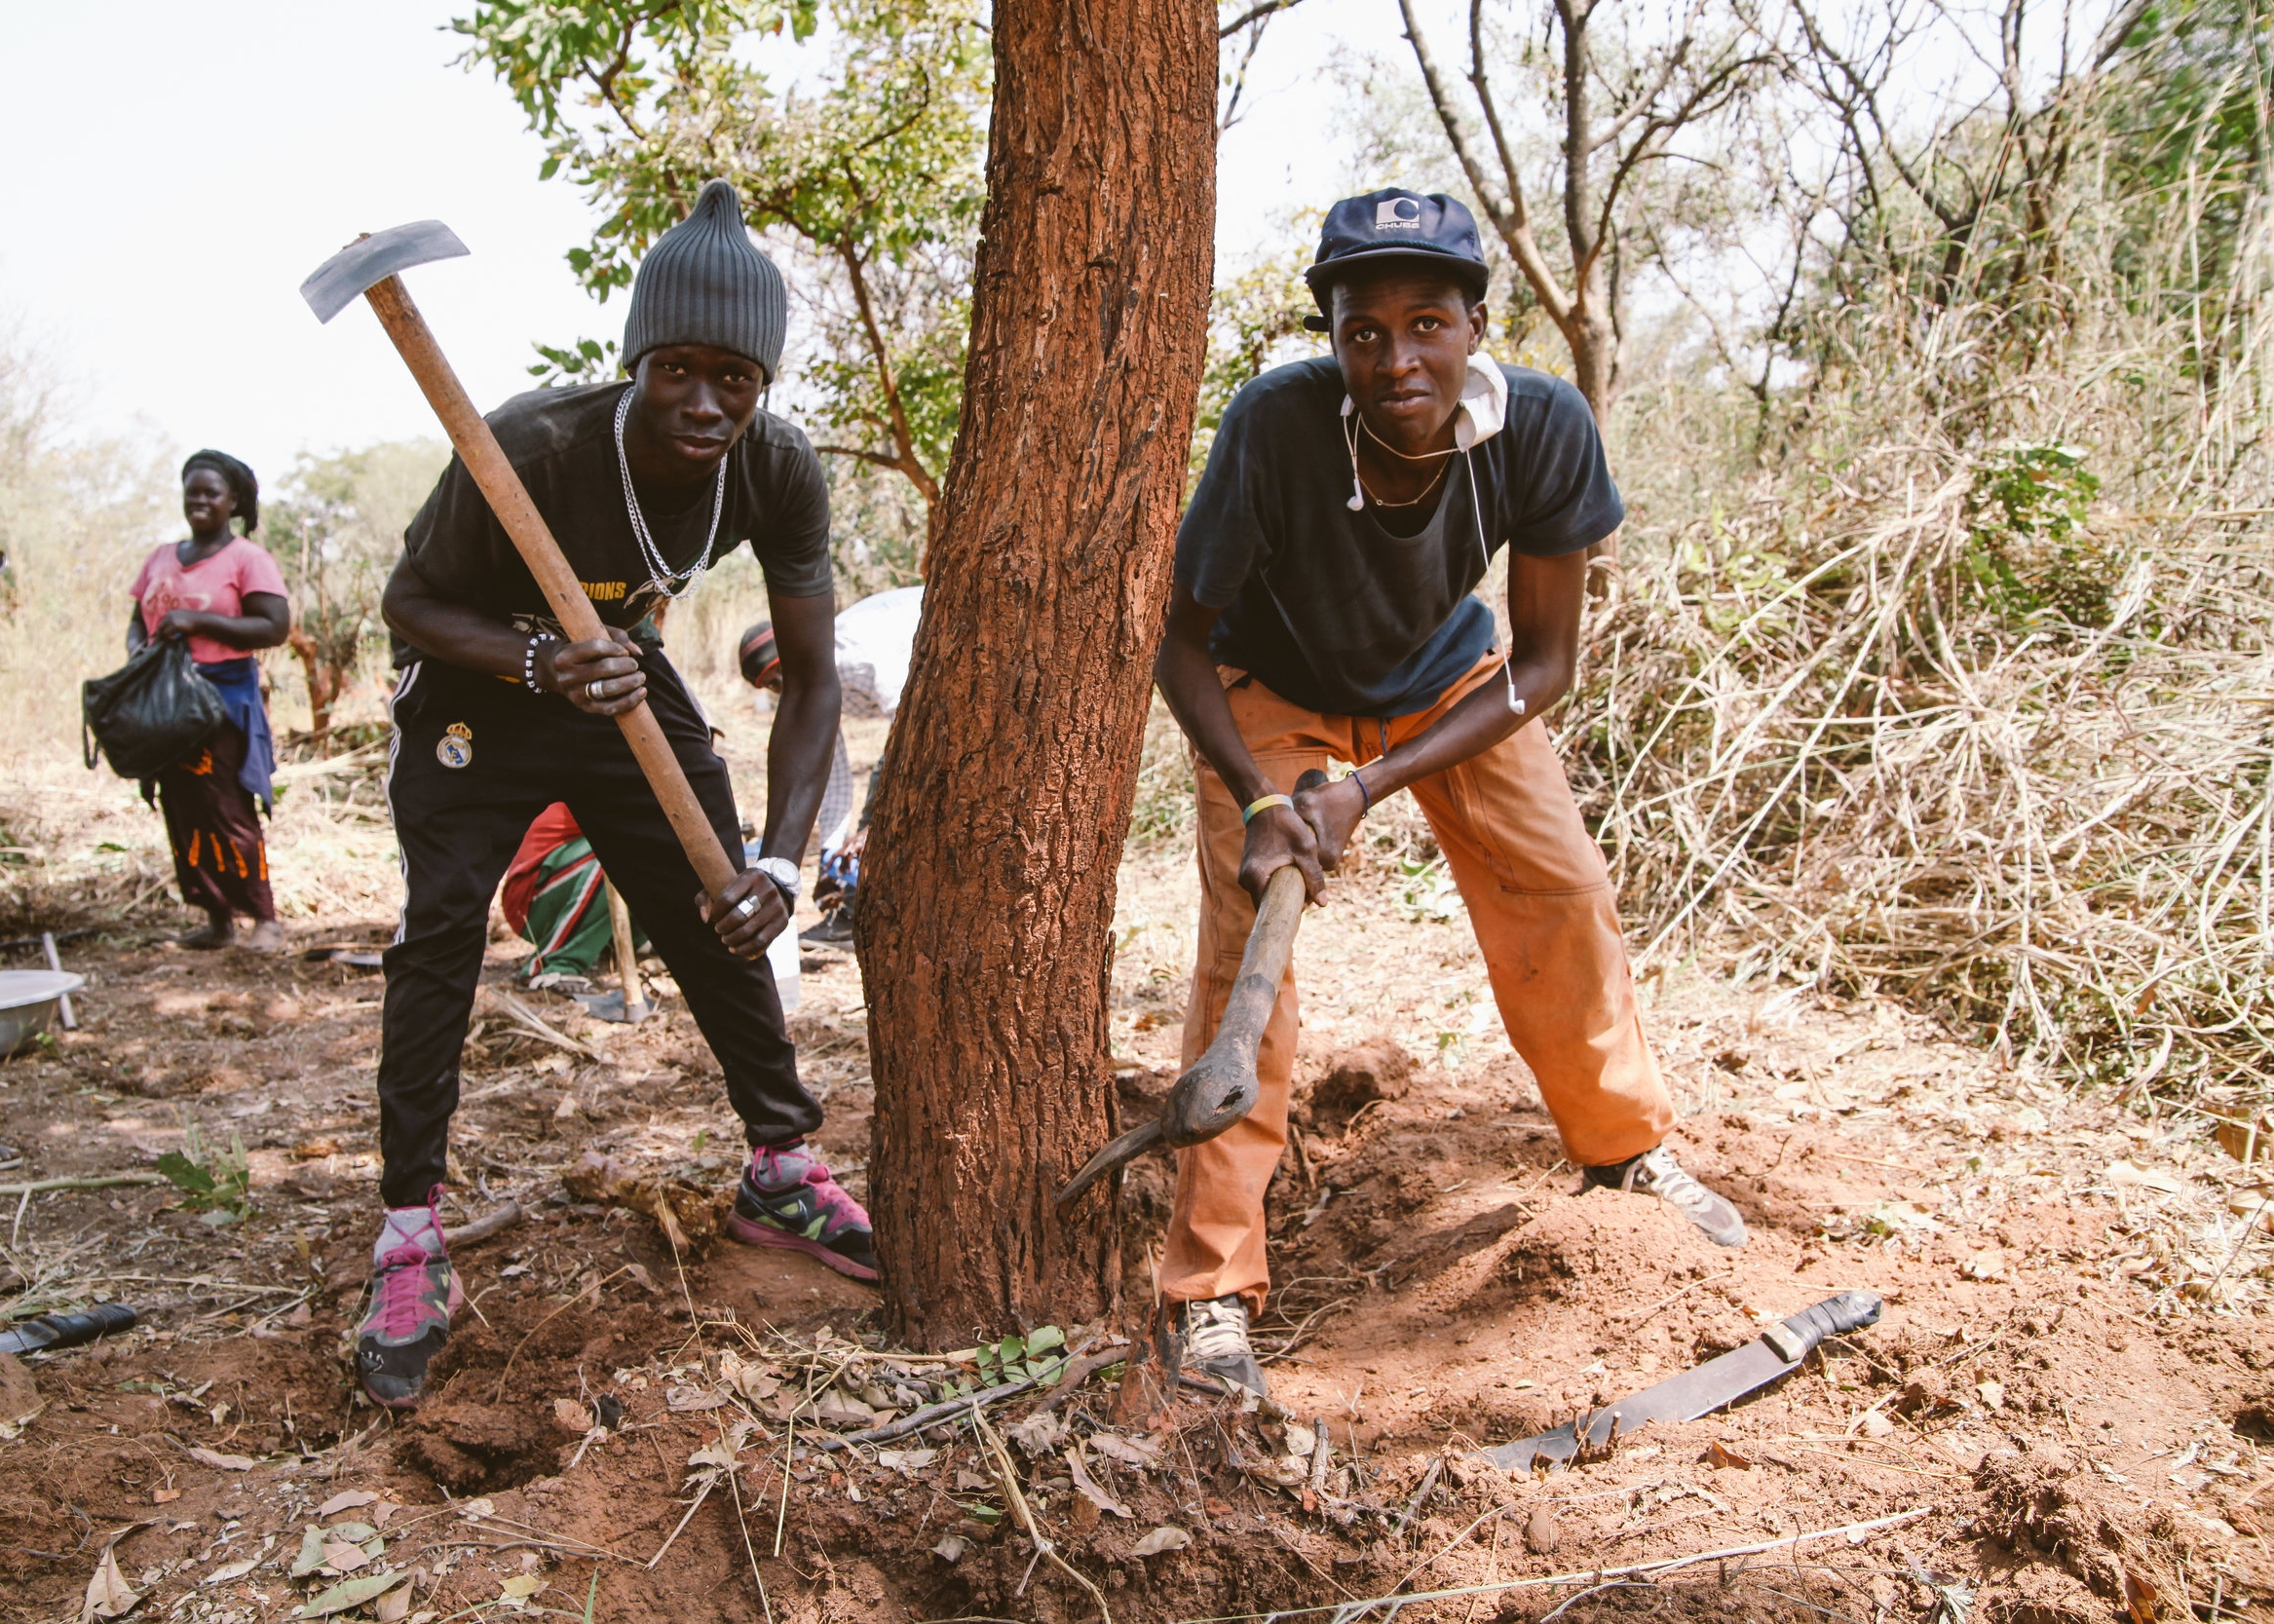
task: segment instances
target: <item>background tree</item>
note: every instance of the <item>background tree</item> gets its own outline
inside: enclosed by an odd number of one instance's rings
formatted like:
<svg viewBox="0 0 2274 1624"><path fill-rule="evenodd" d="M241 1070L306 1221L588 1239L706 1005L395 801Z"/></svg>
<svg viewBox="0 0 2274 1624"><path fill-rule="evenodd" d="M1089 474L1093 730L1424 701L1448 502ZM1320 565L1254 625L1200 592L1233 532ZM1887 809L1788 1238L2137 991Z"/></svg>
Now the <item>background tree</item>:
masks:
<svg viewBox="0 0 2274 1624"><path fill-rule="evenodd" d="M1107 1011L1116 867L1126 831L1205 341L1212 253L1218 19L1206 0L1001 0L993 12L996 90L964 408L908 689L888 747L858 928L877 1098L869 1183L892 1332L919 1345L942 1346L1007 1323L1090 1318L1115 1303L1119 1264L1110 1204L1091 1201L1063 1226L1051 1210L1052 1192L1116 1129Z"/></svg>
<svg viewBox="0 0 2274 1624"><path fill-rule="evenodd" d="M384 635L377 604L385 580L401 548L401 535L447 463L448 447L437 441L387 442L321 458L303 453L276 495L264 504L259 539L278 560L287 583L294 619L287 644L301 664L310 699L312 738L321 744L331 732L333 709L355 680L358 666Z"/></svg>
<svg viewBox="0 0 2274 1624"><path fill-rule="evenodd" d="M1500 21L1482 0L1469 0L1466 102L1438 67L1413 0L1399 0L1407 36L1441 128L1487 220L1570 350L1575 382L1602 422L1619 385L1628 266L1623 214L1657 168L1686 149L1711 150L1727 137L1724 120L1759 83L1773 55L1742 12L1718 0L1689 0L1653 37L1648 14L1603 13L1602 0L1551 0L1537 20L1550 49L1512 46L1507 36L1527 37L1534 19ZM1527 131L1502 111L1536 103L1550 110L1553 158L1537 167L1527 165ZM1533 211L1535 197L1560 204L1560 220L1543 224Z"/></svg>
<svg viewBox="0 0 2274 1624"><path fill-rule="evenodd" d="M814 329L795 386L816 426L817 449L905 478L935 530L939 478L956 432L969 315L970 250L983 195L980 163L989 94L986 32L970 0L485 0L452 25L472 42L466 57L504 82L549 149L543 175L567 174L602 213L588 245L569 251L570 268L600 300L629 284L645 247L685 213L705 179L723 175L738 184L752 223L786 241L805 274L790 276ZM808 38L824 15L834 28L830 62L815 89L779 87L761 63L770 36ZM614 342L586 339L572 348L541 348L540 376L608 376L618 371Z"/></svg>

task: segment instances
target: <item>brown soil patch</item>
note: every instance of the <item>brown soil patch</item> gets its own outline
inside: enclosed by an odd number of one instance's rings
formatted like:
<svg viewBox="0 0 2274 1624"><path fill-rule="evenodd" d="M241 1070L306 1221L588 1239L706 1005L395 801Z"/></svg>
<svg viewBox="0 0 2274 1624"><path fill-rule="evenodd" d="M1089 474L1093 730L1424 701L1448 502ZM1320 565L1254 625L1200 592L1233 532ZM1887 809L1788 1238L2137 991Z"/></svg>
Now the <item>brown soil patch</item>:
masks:
<svg viewBox="0 0 2274 1624"><path fill-rule="evenodd" d="M1324 1493L1289 1473L1290 1428L1193 1400L1148 1436L1153 1467L1081 1444L1092 1483L1130 1515L1100 1512L1073 1482L1064 1450L1120 1426L1103 1375L1054 1411L1072 1434L1017 1461L1042 1530L1121 1620L1201 1619L1492 1586L1405 1607L1408 1620L1676 1618L2062 1620L2252 1616L2274 1592L2261 1492L2274 1484L2274 1340L2262 1310L2273 1249L2230 1203L2252 1180L2192 1118L2081 1097L1940 1036L1898 1008L1697 975L1651 982L1647 1018L1684 1113L1676 1140L1687 1167L1739 1201L1755 1238L1736 1255L1712 1247L1653 1200L1581 1193L1523 1069L1498 1038L1466 928L1401 905L1394 877L1367 869L1304 926L1300 1130L1269 1195L1276 1286L1263 1335L1277 1397L1330 1437ZM449 1223L518 1199L529 1219L457 1254L471 1299L425 1407L398 1419L355 1401L344 1355L372 1235L378 977L327 963L190 955L134 934L75 945L85 1029L0 1070L29 1178L144 1169L187 1137L246 1147L254 1200L244 1223L210 1226L148 1185L35 1196L12 1235L0 1288L15 1314L115 1296L137 1303L145 1327L113 1344L27 1361L40 1409L0 1446L0 1616L72 1617L106 1540L149 1618L285 1618L314 1586L286 1575L308 1527L372 1522L390 1567L419 1568L411 1611L442 1619L538 1607L615 1620L1089 1619L1096 1604L1005 1521L1006 1501L969 1433L939 1431L858 1460L791 1443L777 1395L747 1404L753 1431L652 1571L746 1401L725 1398L723 1356L768 1360L796 1390L825 1347L874 1360L873 1293L800 1257L701 1240L678 1256L651 1218L571 1192L560 1175L589 1153L700 1191L726 1189L739 1153L714 1065L682 1009L636 1028L595 1026L556 997L517 995L599 1059L538 1039L486 996L468 1054ZM1847 1286L1881 1292L1885 1317L1724 1415L1625 1439L1610 1457L1553 1477L1507 1479L1468 1455L1661 1379ZM1165 852L1125 868L1114 1011L1123 1111L1147 1114L1173 1075L1192 910L1187 863ZM810 952L798 1028L805 1072L829 1097L823 1147L859 1190L870 1110L861 996L850 955ZM1158 1158L1131 1170L1123 1204L1134 1276L1167 1214L1171 1168ZM1868 1523L1870 1530L1623 1582L1610 1571ZM341 916L294 926L295 944L378 940L385 922ZM486 980L505 990L516 951L499 942ZM1138 1555L1161 1526L1190 1542ZM345 1490L379 1498L320 1517Z"/></svg>

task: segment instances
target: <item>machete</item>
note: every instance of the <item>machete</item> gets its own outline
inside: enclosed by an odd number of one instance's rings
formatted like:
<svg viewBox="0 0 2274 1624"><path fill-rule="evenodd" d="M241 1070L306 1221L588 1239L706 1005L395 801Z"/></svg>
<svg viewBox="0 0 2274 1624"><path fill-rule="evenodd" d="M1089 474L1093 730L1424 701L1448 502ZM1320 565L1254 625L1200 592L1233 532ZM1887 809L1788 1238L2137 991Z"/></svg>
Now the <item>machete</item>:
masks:
<svg viewBox="0 0 2274 1624"><path fill-rule="evenodd" d="M15 1354L58 1350L85 1344L107 1335L131 1329L137 1323L137 1310L125 1303L103 1303L84 1312L43 1315L19 1324L0 1336L0 1353Z"/></svg>
<svg viewBox="0 0 2274 1624"><path fill-rule="evenodd" d="M1869 1291L1848 1291L1769 1327L1762 1336L1734 1350L1550 1431L1484 1452L1484 1458L1508 1471L1528 1471L1543 1463L1552 1471L1569 1463L1579 1451L1582 1435L1588 1448L1601 1449L1614 1436L1627 1437L1650 1421L1686 1421L1708 1415L1794 1370L1826 1339L1876 1323L1882 1308L1880 1297Z"/></svg>

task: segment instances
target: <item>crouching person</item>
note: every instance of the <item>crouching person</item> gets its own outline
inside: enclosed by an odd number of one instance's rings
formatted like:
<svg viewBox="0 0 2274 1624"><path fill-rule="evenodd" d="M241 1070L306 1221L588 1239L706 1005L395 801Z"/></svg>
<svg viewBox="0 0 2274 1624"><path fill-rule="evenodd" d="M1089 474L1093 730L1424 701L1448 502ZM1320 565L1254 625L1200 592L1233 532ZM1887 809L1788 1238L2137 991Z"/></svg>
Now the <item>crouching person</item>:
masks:
<svg viewBox="0 0 2274 1624"><path fill-rule="evenodd" d="M490 901L533 818L562 803L663 957L715 1057L751 1152L729 1227L740 1241L799 1250L858 1280L877 1275L868 1217L805 1145L823 1114L802 1083L765 949L787 925L839 717L826 491L816 456L799 430L758 409L778 363L787 313L779 273L751 244L732 186L712 181L688 218L658 241L635 279L623 352L631 381L524 394L490 417L500 441L609 631L604 639L565 642L537 585L462 463L454 459L411 526L383 600L398 665L388 795L402 853L407 900L387 963L379 1096L385 1212L357 1356L363 1390L385 1407L415 1404L461 1298L436 1215L467 1027L482 964ZM613 718L644 703L655 714L725 850L744 852L732 788L701 713L663 651L650 612L691 591L714 557L747 541L766 574L784 667L780 715L771 736L763 854L729 887L718 918Z"/></svg>

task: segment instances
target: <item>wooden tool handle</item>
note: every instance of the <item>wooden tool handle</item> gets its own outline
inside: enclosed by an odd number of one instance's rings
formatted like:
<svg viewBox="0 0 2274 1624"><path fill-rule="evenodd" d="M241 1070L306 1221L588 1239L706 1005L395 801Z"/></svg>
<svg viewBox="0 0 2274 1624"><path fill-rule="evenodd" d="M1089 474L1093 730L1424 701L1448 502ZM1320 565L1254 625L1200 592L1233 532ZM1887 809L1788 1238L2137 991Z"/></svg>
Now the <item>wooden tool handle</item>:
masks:
<svg viewBox="0 0 2274 1624"><path fill-rule="evenodd" d="M613 884L604 880L604 887L612 929L612 947L627 1020L636 1019L638 1008L646 1002L639 978L633 942L632 924L627 905Z"/></svg>
<svg viewBox="0 0 2274 1624"><path fill-rule="evenodd" d="M398 276L374 283L365 295L446 432L448 437L526 564L570 641L587 641L607 637L607 631L491 430L470 398ZM652 709L644 703L615 718L706 892L716 900L742 868L722 845L694 793Z"/></svg>
<svg viewBox="0 0 2274 1624"><path fill-rule="evenodd" d="M1246 1116L1261 1096L1256 1065L1262 1037L1275 1004L1291 960L1293 943L1307 903L1307 887L1301 868L1290 862L1270 876L1216 1034L1200 1059L1177 1079L1157 1119L1124 1132L1093 1155L1054 1198L1062 1212L1108 1174L1156 1148L1186 1149L1213 1138ZM1329 780L1314 768L1298 778L1298 792L1321 787Z"/></svg>

